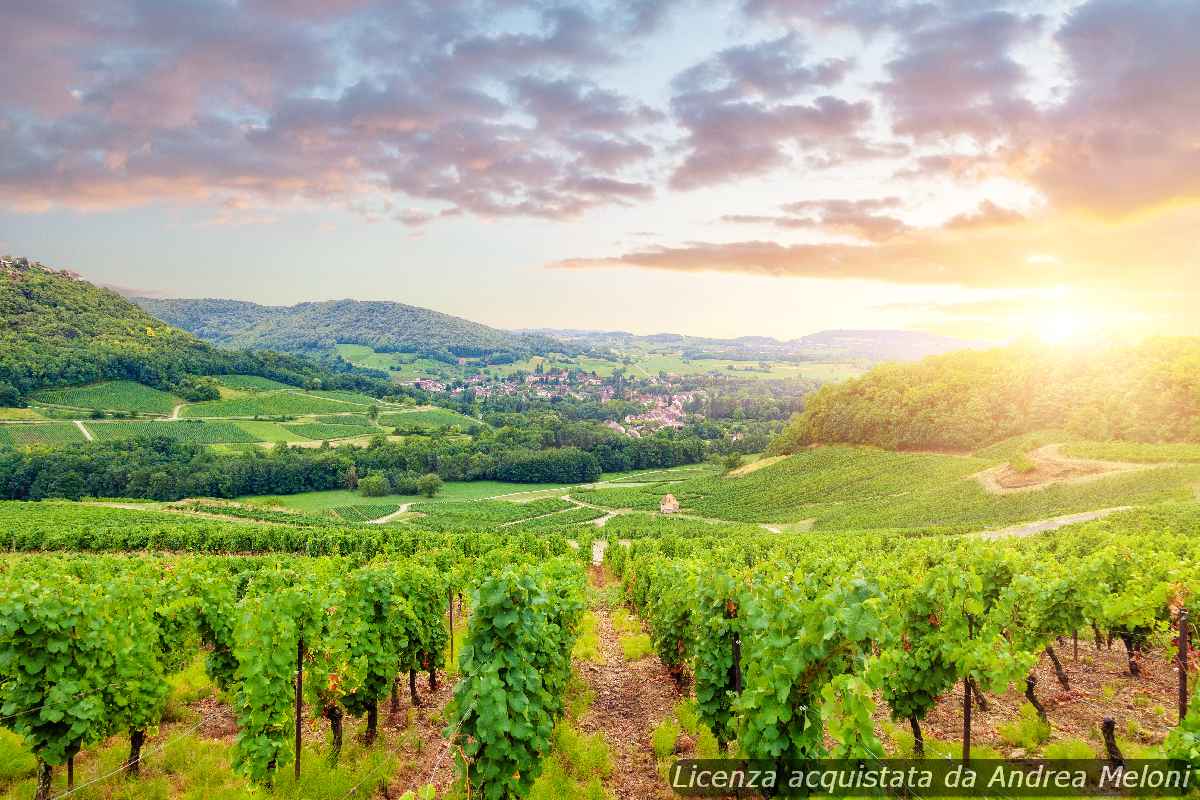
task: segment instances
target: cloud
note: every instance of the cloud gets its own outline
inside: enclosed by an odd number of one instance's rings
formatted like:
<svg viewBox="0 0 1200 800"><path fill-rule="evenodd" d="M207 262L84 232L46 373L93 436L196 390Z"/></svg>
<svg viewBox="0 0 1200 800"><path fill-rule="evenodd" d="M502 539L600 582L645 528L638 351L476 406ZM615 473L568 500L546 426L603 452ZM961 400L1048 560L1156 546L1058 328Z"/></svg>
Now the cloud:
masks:
<svg viewBox="0 0 1200 800"><path fill-rule="evenodd" d="M688 132L684 144L687 156L671 177L670 186L676 189L694 189L765 173L792 163L789 148L804 148L839 139L850 141L871 116L871 104L865 101L848 101L828 93L804 101L799 95L832 86L843 79L850 63L844 60L806 61L802 41L793 33L778 38L725 49L675 76L671 109L676 122Z"/></svg>
<svg viewBox="0 0 1200 800"><path fill-rule="evenodd" d="M784 244L776 241L690 242L679 245L652 245L613 256L571 258L552 263L551 267L565 269L631 267L687 273L713 272L833 280L869 280L912 285L953 285L978 288L1021 288L1077 285L1117 292L1150 286L1171 287L1174 293L1194 299L1200 292L1200 255L1194 247L1194 231L1200 223L1200 209L1183 208L1115 226L1088 216L1045 216L1018 224L956 225L939 228L910 228L878 242L858 244L832 243ZM1054 252L1055 262L1035 257ZM1144 247L1147 240L1157 243L1153 251Z"/></svg>
<svg viewBox="0 0 1200 800"><path fill-rule="evenodd" d="M896 211L903 205L899 196L858 200L831 199L797 201L780 207L784 214L774 216L728 215L722 217L722 221L735 223L769 224L786 229L808 229L829 234L846 235L870 241L883 241L909 229L908 225L900 219L885 212Z"/></svg>
<svg viewBox="0 0 1200 800"><path fill-rule="evenodd" d="M360 0L253 0L236 8L218 0L192 0L166 5L125 0L101 0L88 12L51 1L22 7L7 18L11 42L0 77L7 103L0 113L0 195L7 206L28 211L55 207L112 208L158 201L220 205L232 197L257 205L314 202L360 208L365 195L445 203L449 210L491 216L572 217L597 206L646 200L654 188L632 172L655 154L638 131L660 123L665 115L601 85L581 71L616 62L633 25L649 31L666 17L639 1L621 0L610 19L585 2L519 3L502 0L446 0L392 4ZM525 13L520 26L508 24L506 14Z"/></svg>

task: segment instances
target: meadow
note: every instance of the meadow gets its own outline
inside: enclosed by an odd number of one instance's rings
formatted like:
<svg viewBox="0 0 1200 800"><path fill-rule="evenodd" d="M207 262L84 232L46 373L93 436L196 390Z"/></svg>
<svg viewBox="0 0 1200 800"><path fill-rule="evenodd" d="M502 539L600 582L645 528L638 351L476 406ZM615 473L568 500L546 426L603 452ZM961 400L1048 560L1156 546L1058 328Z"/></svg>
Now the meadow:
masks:
<svg viewBox="0 0 1200 800"><path fill-rule="evenodd" d="M419 431L428 430L436 430L446 427L457 426L463 430L484 425L481 421L447 409L429 407L394 413L380 414L379 423L385 427Z"/></svg>
<svg viewBox="0 0 1200 800"><path fill-rule="evenodd" d="M210 376L221 385L228 388L241 391L266 391L296 388L272 379L254 375L234 375L224 375Z"/></svg>

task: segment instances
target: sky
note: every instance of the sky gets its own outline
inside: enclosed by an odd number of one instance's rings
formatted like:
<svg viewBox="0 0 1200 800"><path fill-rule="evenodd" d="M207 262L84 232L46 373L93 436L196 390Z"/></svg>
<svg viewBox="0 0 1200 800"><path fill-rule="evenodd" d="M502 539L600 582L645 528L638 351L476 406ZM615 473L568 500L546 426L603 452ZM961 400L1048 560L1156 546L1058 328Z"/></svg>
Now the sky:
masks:
<svg viewBox="0 0 1200 800"><path fill-rule="evenodd" d="M1035 335L1047 340L1200 332L1200 10L1198 0L1062 0L1055 2L804 0L43 0L3 3L6 35L0 63L0 251L80 272L90 280L163 296L237 298L272 304L345 298L397 300L508 328L559 327L792 338L826 328L913 328L983 340Z"/></svg>

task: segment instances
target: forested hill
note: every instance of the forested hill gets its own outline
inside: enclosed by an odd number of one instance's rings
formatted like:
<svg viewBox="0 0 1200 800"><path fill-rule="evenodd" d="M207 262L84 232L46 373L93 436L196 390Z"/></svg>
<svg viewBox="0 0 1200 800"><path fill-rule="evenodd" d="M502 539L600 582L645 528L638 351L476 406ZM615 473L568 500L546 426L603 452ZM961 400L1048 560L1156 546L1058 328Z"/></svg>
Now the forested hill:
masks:
<svg viewBox="0 0 1200 800"><path fill-rule="evenodd" d="M511 333L436 311L395 302L346 300L304 303L288 307L259 305L242 301L211 299L168 299L133 298L140 306L156 316L214 343L241 348L303 352L326 350L338 344L363 344L379 351L419 353L443 360L501 354L520 356L564 351L564 344L544 335Z"/></svg>
<svg viewBox="0 0 1200 800"><path fill-rule="evenodd" d="M0 259L0 391L25 395L37 389L124 378L191 397L203 382L197 376L234 373L259 375L295 385L319 385L331 388L353 388L369 391L389 384L356 375L336 374L306 359L271 353L244 353L219 349L161 321L114 292L94 286L68 271L53 269L25 259L6 256Z"/></svg>
<svg viewBox="0 0 1200 800"><path fill-rule="evenodd" d="M916 363L881 365L858 379L824 387L811 398L771 447L775 453L792 453L807 445L837 442L871 444L891 449L973 449L1019 434L1054 427L1094 440L1200 441L1200 338L1151 339L1136 346L1104 347L1093 350L1057 350L1026 344L985 351L967 351L932 357Z"/></svg>

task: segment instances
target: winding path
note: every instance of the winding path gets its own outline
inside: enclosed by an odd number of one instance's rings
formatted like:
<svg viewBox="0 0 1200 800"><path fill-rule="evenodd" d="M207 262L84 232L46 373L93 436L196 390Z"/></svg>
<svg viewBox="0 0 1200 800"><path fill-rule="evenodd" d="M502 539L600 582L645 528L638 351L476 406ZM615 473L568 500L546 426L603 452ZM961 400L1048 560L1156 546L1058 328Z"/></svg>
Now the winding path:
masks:
<svg viewBox="0 0 1200 800"><path fill-rule="evenodd" d="M974 534L981 538L989 540L994 540L1006 538L1020 538L1054 530L1074 524L1100 519L1119 512L1131 510L1132 506L1120 506L1067 515L1010 526L1002 529L983 531Z"/></svg>
<svg viewBox="0 0 1200 800"><path fill-rule="evenodd" d="M367 524L384 524L390 522L408 512L410 507L415 503L409 502L400 505L397 510L385 516L368 521Z"/></svg>
<svg viewBox="0 0 1200 800"><path fill-rule="evenodd" d="M83 422L79 420L75 420L74 423L88 442L94 442L94 435L84 426Z"/></svg>

